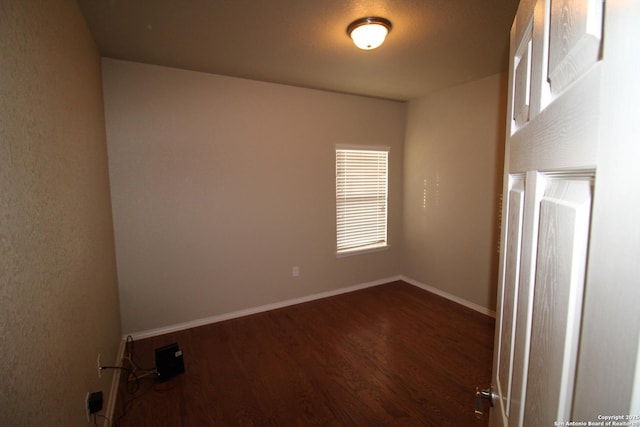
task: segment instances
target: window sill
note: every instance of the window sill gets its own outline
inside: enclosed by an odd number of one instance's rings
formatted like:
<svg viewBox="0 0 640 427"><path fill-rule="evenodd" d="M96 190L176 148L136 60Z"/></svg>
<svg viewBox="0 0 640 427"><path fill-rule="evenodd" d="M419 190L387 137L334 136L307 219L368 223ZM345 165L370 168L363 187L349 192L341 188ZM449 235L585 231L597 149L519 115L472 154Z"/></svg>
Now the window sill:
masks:
<svg viewBox="0 0 640 427"><path fill-rule="evenodd" d="M377 252L388 250L390 246L387 244L383 245L380 245L364 247L355 249L347 250L339 252L336 252L336 258L341 258Z"/></svg>

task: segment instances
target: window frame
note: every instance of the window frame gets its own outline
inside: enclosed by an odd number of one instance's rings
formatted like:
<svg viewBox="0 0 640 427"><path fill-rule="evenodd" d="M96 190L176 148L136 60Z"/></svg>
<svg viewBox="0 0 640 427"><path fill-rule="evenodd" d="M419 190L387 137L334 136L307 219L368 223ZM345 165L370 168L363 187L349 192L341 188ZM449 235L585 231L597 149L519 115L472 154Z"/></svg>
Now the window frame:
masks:
<svg viewBox="0 0 640 427"><path fill-rule="evenodd" d="M390 246L388 236L389 188L389 159L391 150L389 146L344 145L338 143L335 147L335 193L336 201L335 212L336 216L335 253L337 258L387 250ZM374 152L377 157L384 153L384 188L382 192L376 188L377 193L364 197L376 199L369 202L369 209L375 209L375 204L383 203L383 212L381 223L379 218L375 218L376 225L369 228L378 229L369 234L377 237L384 236L379 241L372 237L373 241L362 244L355 244L357 238L351 237L351 241L348 245L344 244L344 234L340 232L342 226L344 230L345 223L342 217L350 202L345 201L344 190L344 173L345 165L340 163L340 153L350 152L357 156L363 156L365 152ZM366 182L371 192L373 187L379 187L382 182L379 177ZM368 218L370 220L375 217L381 217L377 214L369 213ZM362 222L355 228L362 231ZM351 204L353 208L353 199Z"/></svg>

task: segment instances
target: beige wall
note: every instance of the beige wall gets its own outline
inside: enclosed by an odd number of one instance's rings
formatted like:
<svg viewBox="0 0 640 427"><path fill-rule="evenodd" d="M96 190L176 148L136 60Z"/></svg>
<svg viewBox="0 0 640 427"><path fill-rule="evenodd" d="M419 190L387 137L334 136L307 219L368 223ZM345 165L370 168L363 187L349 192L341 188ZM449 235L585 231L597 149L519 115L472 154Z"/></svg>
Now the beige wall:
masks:
<svg viewBox="0 0 640 427"><path fill-rule="evenodd" d="M104 59L103 66L107 131L114 214L114 222L123 327L125 332L145 331L384 278L399 274L401 247L402 174L405 104L121 61ZM389 237L391 250L339 259L335 258L335 144L391 145ZM292 278L292 266L300 266L300 277Z"/></svg>
<svg viewBox="0 0 640 427"><path fill-rule="evenodd" d="M3 340L0 361L0 426L81 426L87 423L84 406L86 392L101 390L108 395L111 375L97 379L96 356L100 352L105 362L114 363L120 336L120 327L101 85L100 59L75 2L71 0L3 0L0 5L0 336Z"/></svg>
<svg viewBox="0 0 640 427"><path fill-rule="evenodd" d="M501 190L504 135L506 111L506 78L502 75L495 75L484 79L438 92L409 103L406 132L404 170L404 244L405 254L402 270L406 276L475 304L495 310L498 260L497 262L499 202Z"/></svg>

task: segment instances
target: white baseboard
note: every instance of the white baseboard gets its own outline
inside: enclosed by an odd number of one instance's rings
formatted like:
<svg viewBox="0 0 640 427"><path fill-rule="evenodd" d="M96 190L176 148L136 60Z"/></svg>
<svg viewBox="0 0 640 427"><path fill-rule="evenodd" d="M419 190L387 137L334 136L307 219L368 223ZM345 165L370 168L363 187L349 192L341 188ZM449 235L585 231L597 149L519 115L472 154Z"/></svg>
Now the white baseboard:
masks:
<svg viewBox="0 0 640 427"><path fill-rule="evenodd" d="M463 299L431 286L425 284L418 281L405 276L401 275L399 280L401 280L405 282L437 295L445 298L464 306L474 310L491 317L495 318L496 316L495 311L490 310L487 308Z"/></svg>
<svg viewBox="0 0 640 427"><path fill-rule="evenodd" d="M279 302L213 316L159 328L128 334L135 340L147 338L197 327L268 311L298 304L338 295L395 281L401 280L412 285L445 298L486 315L495 318L495 312L477 304L468 301L431 286L427 285L403 275L399 275L373 281L292 299ZM124 347L122 344L122 352L124 352ZM121 360L124 353L119 356Z"/></svg>
<svg viewBox="0 0 640 427"><path fill-rule="evenodd" d="M373 281L319 293L275 303L204 318L160 328L128 334L122 338L117 355L116 365L121 366L126 346L126 337L130 335L135 340L156 336L241 317L329 297L351 292L400 280L491 317L495 318L496 313L491 310L410 278L403 275L399 275ZM121 370L116 369L112 380L110 393L105 412L107 418L113 422L118 387L120 380ZM104 426L110 426L106 419Z"/></svg>
<svg viewBox="0 0 640 427"><path fill-rule="evenodd" d="M105 414L104 427L110 427L114 422L114 415L118 388L120 381L121 369L114 369L110 390L107 403L105 410ZM122 366L126 344L126 339L122 339L120 342L114 366Z"/></svg>
<svg viewBox="0 0 640 427"><path fill-rule="evenodd" d="M268 311L311 301L342 294L399 280L402 280L400 275L386 278L364 283L315 294L251 308L213 316L168 326L129 334L135 340L137 340L179 331L241 317Z"/></svg>

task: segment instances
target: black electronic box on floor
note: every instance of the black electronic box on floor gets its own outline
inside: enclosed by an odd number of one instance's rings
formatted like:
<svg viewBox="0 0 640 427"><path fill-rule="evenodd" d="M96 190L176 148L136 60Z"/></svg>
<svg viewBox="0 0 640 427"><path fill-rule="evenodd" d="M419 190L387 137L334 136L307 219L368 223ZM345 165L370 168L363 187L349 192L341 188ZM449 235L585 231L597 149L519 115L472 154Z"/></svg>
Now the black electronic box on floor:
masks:
<svg viewBox="0 0 640 427"><path fill-rule="evenodd" d="M185 372L183 354L177 343L174 343L155 349L155 356L157 376L159 381L164 381L174 377L175 376Z"/></svg>

